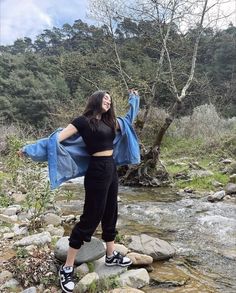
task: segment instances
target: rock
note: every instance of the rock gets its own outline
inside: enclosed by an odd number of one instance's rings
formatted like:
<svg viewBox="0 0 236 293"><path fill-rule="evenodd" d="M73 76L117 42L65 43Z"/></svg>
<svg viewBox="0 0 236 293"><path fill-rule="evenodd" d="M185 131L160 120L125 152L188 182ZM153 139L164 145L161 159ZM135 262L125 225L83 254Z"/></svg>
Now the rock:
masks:
<svg viewBox="0 0 236 293"><path fill-rule="evenodd" d="M19 282L15 279L13 278L7 281L1 286L0 287L0 292L2 292L1 290L5 288L12 288L10 289L14 290L19 286Z"/></svg>
<svg viewBox="0 0 236 293"><path fill-rule="evenodd" d="M103 257L95 261L94 262L94 271L98 274L100 278L103 277L107 277L112 276L119 275L124 272L127 271L127 267L114 266L110 267L105 265L105 257Z"/></svg>
<svg viewBox="0 0 236 293"><path fill-rule="evenodd" d="M13 193L12 197L15 203L20 203L24 201L25 201L26 197L26 194L19 193L15 194L17 193Z"/></svg>
<svg viewBox="0 0 236 293"><path fill-rule="evenodd" d="M224 190L220 190L222 191L219 191L215 193L208 196L207 200L211 202L214 202L222 200L225 196L226 194Z"/></svg>
<svg viewBox="0 0 236 293"><path fill-rule="evenodd" d="M235 194L236 192L236 184L232 183L228 183L225 187L225 190L226 194Z"/></svg>
<svg viewBox="0 0 236 293"><path fill-rule="evenodd" d="M33 255L36 250L37 252L37 246L35 245L28 245L30 246L26 246L25 248L29 255Z"/></svg>
<svg viewBox="0 0 236 293"><path fill-rule="evenodd" d="M9 216L13 216L17 214L21 209L21 207L17 205L18 206L10 206L4 210L3 214Z"/></svg>
<svg viewBox="0 0 236 293"><path fill-rule="evenodd" d="M15 234L11 232L9 233L4 233L3 235L3 239L10 239L14 238Z"/></svg>
<svg viewBox="0 0 236 293"><path fill-rule="evenodd" d="M222 187L223 185L223 184L215 180L214 180L211 182L214 187L219 188L217 187Z"/></svg>
<svg viewBox="0 0 236 293"><path fill-rule="evenodd" d="M43 291L42 292L45 293L56 293L61 292L63 291L58 291L58 287L52 286L47 289ZM42 293L40 292L42 291L40 291L38 292Z"/></svg>
<svg viewBox="0 0 236 293"><path fill-rule="evenodd" d="M12 230L15 234L16 235L24 235L28 234L28 230L27 226L21 226L18 224L14 224L14 227L13 225Z"/></svg>
<svg viewBox="0 0 236 293"><path fill-rule="evenodd" d="M122 286L129 286L135 288L141 288L149 284L150 278L148 272L143 268L135 270L130 270L120 275L120 282Z"/></svg>
<svg viewBox="0 0 236 293"><path fill-rule="evenodd" d="M230 174L229 181L231 183L235 183L236 185L236 174L232 174L231 176Z"/></svg>
<svg viewBox="0 0 236 293"><path fill-rule="evenodd" d="M103 256L105 255L105 249L103 244L102 241L94 237L93 236L90 242L85 242L79 250L79 252L76 257L75 262L76 265L80 264L98 259ZM68 237L61 237L63 238L59 239L55 246L54 252L56 258L62 261L66 260L67 253L69 246L69 244Z"/></svg>
<svg viewBox="0 0 236 293"><path fill-rule="evenodd" d="M192 177L197 177L199 178L212 176L213 174L211 171L207 170L193 170L188 174Z"/></svg>
<svg viewBox="0 0 236 293"><path fill-rule="evenodd" d="M11 231L12 230L8 227L0 227L0 234L3 233L7 233Z"/></svg>
<svg viewBox="0 0 236 293"><path fill-rule="evenodd" d="M80 278L85 275L89 273L89 268L87 264L85 263L81 264L81 265L76 267L74 271L75 275L79 275Z"/></svg>
<svg viewBox="0 0 236 293"><path fill-rule="evenodd" d="M63 236L65 232L63 227L55 227L51 224L47 226L45 230L49 232L52 235L50 236L54 236L63 237Z"/></svg>
<svg viewBox="0 0 236 293"><path fill-rule="evenodd" d="M42 218L43 222L44 222L49 225L50 224L54 226L58 226L61 225L62 219L61 217L55 214L51 213L47 213L47 214L42 216Z"/></svg>
<svg viewBox="0 0 236 293"><path fill-rule="evenodd" d="M58 288L54 286L52 286L47 289L42 292L44 293L57 293L61 291L58 291ZM41 293L41 291L39 291L40 293Z"/></svg>
<svg viewBox="0 0 236 293"><path fill-rule="evenodd" d="M0 274L0 284L2 284L6 282L7 281L8 281L13 278L13 274L9 271L5 270L6 271L2 271Z"/></svg>
<svg viewBox="0 0 236 293"><path fill-rule="evenodd" d="M221 163L226 164L231 164L232 162L232 160L230 159L225 159L221 161Z"/></svg>
<svg viewBox="0 0 236 293"><path fill-rule="evenodd" d="M133 252L132 253L128 253L127 256L129 258L132 260L133 265L148 265L152 263L153 262L153 258L150 256L146 255Z"/></svg>
<svg viewBox="0 0 236 293"><path fill-rule="evenodd" d="M164 262L157 266L156 266L155 270L151 273L151 277L152 283L154 286L156 285L161 288L178 287L179 293L180 292L184 292L184 288L179 288L181 286L185 285L189 281L190 277L187 272L186 273L184 269L183 271L184 265L184 263L180 260L177 265L176 262Z"/></svg>
<svg viewBox="0 0 236 293"><path fill-rule="evenodd" d="M116 288L108 292L111 293L141 293L145 291L143 291L135 288L126 287L122 288Z"/></svg>
<svg viewBox="0 0 236 293"><path fill-rule="evenodd" d="M172 246L167 242L158 238L154 238L149 236L150 235L142 234L139 236L131 236L131 243L129 244L129 248L134 251L151 256L154 260L159 260L168 259L173 256L175 255L175 250L173 246Z"/></svg>
<svg viewBox="0 0 236 293"><path fill-rule="evenodd" d="M236 251L234 250L229 251L231 250L225 250L227 251L223 251L222 254L223 256L231 260L236 261Z"/></svg>
<svg viewBox="0 0 236 293"><path fill-rule="evenodd" d="M51 236L49 232L44 232L40 233L25 237L20 240L15 242L14 245L17 246L24 246L33 245L42 246L46 244L51 242Z"/></svg>
<svg viewBox="0 0 236 293"><path fill-rule="evenodd" d="M29 222L29 220L32 216L32 214L28 212L21 212L18 216L19 221L24 222Z"/></svg>
<svg viewBox="0 0 236 293"><path fill-rule="evenodd" d="M27 192L27 188L25 186L21 185L21 187L20 185L18 189L21 193L26 194Z"/></svg>
<svg viewBox="0 0 236 293"><path fill-rule="evenodd" d="M226 195L224 198L224 200L232 200L233 198L234 197L230 195Z"/></svg>
<svg viewBox="0 0 236 293"><path fill-rule="evenodd" d="M2 221L8 223L12 223L17 222L18 219L16 215L11 216L3 215L5 214L0 214L0 221Z"/></svg>
<svg viewBox="0 0 236 293"><path fill-rule="evenodd" d="M84 276L76 285L73 292L78 293L83 293L89 291L89 286L95 281L99 279L99 277L97 273L93 272L94 273L90 273Z"/></svg>
<svg viewBox="0 0 236 293"><path fill-rule="evenodd" d="M173 175L173 177L177 179L178 180L189 180L190 178L190 177L186 172L186 171L182 172L179 172Z"/></svg>
<svg viewBox="0 0 236 293"><path fill-rule="evenodd" d="M125 256L128 252L128 248L125 246L124 245L115 243L115 249L118 253L119 251L121 255Z"/></svg>
<svg viewBox="0 0 236 293"><path fill-rule="evenodd" d="M184 192L187 193L194 193L194 189L193 189L189 187L188 187L184 189Z"/></svg>
<svg viewBox="0 0 236 293"><path fill-rule="evenodd" d="M157 178L152 178L151 182L152 186L161 186L162 183L161 180L160 180Z"/></svg>
<svg viewBox="0 0 236 293"><path fill-rule="evenodd" d="M37 293L37 288L35 287L31 287L29 288L28 288L21 292L22 293Z"/></svg>
<svg viewBox="0 0 236 293"><path fill-rule="evenodd" d="M72 223L76 221L76 217L73 215L69 215L65 216L62 216L63 221L66 223Z"/></svg>
<svg viewBox="0 0 236 293"><path fill-rule="evenodd" d="M236 173L236 161L233 161L224 171L229 174L231 174L231 175Z"/></svg>
<svg viewBox="0 0 236 293"><path fill-rule="evenodd" d="M154 267L151 265L145 265L145 269L146 269L148 273L150 273L154 271Z"/></svg>

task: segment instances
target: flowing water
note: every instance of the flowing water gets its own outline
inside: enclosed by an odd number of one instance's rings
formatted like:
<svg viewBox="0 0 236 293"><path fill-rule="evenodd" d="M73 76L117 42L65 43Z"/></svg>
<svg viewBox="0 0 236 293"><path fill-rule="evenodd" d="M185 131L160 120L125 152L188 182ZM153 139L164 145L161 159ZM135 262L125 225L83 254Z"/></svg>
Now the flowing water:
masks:
<svg viewBox="0 0 236 293"><path fill-rule="evenodd" d="M176 257L168 261L158 261L153 264L154 271L150 273L151 278L151 282L150 286L143 289L146 292L189 292L193 293L216 292L232 293L236 291L236 204L235 200L228 200L216 203L211 203L207 201L207 195L193 194L183 193L179 194L174 190L170 188L161 189L159 188L134 188L121 186L119 192L120 197L118 227L119 232L126 235L137 235L143 233L168 241L175 247L177 252ZM84 193L81 179L75 184L67 184L65 188L72 190L75 194L74 199L68 202L59 199L58 203L62 208L65 214L73 213L78 215L82 210Z"/></svg>

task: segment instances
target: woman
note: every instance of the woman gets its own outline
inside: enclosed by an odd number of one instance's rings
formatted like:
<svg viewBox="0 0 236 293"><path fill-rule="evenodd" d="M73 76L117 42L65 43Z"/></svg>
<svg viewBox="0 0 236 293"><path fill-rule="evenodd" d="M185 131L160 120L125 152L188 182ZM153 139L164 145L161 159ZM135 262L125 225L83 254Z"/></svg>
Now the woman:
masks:
<svg viewBox="0 0 236 293"><path fill-rule="evenodd" d="M114 242L116 234L117 209L118 178L115 163L113 157L113 142L116 132L120 128L115 116L113 106L112 100L108 92L101 91L97 91L90 96L85 109L83 115L76 118L65 128L59 133L59 141L61 142L75 134L81 135L86 145L90 157L89 166L85 175L84 183L85 189L85 198L84 209L79 221L73 229L69 239L69 247L65 264L59 269L60 284L63 291L68 293L73 292L74 287L73 276L73 267L75 259L79 249L84 242L90 241L93 234L100 222L102 227L102 238L106 243L106 254L105 263L108 267L116 265L126 267L132 263L128 257L124 257L115 251ZM131 93L137 95L137 91L131 90Z"/></svg>

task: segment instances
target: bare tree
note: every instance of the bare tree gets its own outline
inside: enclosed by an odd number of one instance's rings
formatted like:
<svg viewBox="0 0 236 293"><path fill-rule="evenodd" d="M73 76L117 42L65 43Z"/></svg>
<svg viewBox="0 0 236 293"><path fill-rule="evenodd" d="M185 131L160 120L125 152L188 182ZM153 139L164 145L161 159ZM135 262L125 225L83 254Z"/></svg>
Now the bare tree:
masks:
<svg viewBox="0 0 236 293"><path fill-rule="evenodd" d="M112 44L111 49L113 49L115 53L116 59L117 60L113 60L113 65L116 69L117 70L126 89L127 90L129 89L128 85L127 80L131 80L131 78L124 70L122 66L117 44L115 36L115 28L116 22L115 20L117 19L118 15L124 14L125 1L121 0L113 1L115 0L90 0L89 5L90 3L90 16L95 19L100 23L106 26L109 31L110 35L112 39ZM106 45L111 45L108 43L106 43Z"/></svg>
<svg viewBox="0 0 236 293"><path fill-rule="evenodd" d="M149 186L156 186L161 185L161 182L168 180L168 174L164 166L160 160L160 149L164 135L179 111L193 81L195 72L200 39L205 29L218 21L222 17L226 15L221 16L219 8L223 1L217 0L202 0L198 1L186 0L146 0L130 1L125 5L123 1L103 0L99 0L99 8L104 7L102 11L107 13L102 18L109 20L109 24L114 42L114 49L116 53L118 67L124 83L127 86L126 80L130 77L122 68L121 61L115 41L114 32L111 28L112 21L115 15L124 13L136 21L145 20L152 20L156 24L155 28L161 41L161 47L159 57L156 64L156 72L153 81L150 85L150 98L146 101L147 109L144 118L144 123L158 91L157 85L164 82L167 86L173 97L173 103L163 124L157 133L153 143L149 150L143 153L142 161L140 165L128 169L124 178L124 182L128 184L139 184ZM177 27L179 31L179 35L184 37L186 32L190 27L194 32L194 37L192 51L190 61L189 71L185 70L183 79L179 83L178 77L180 70L172 58L171 47L169 43L170 39L170 33L173 26ZM189 56L186 62L189 63Z"/></svg>

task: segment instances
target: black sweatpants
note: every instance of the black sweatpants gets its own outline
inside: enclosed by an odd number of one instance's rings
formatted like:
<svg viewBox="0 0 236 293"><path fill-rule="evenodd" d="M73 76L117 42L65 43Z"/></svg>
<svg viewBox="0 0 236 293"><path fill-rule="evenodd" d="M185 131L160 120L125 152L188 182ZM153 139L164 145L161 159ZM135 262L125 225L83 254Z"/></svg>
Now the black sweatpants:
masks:
<svg viewBox="0 0 236 293"><path fill-rule="evenodd" d="M80 217L80 221L75 225L69 239L69 246L76 249L79 249L83 243L91 241L92 236L100 222L102 226L102 239L106 242L113 241L116 235L117 209L118 178L115 162L112 156L96 157L91 156L89 166L84 179L85 195L85 200L83 213Z"/></svg>

